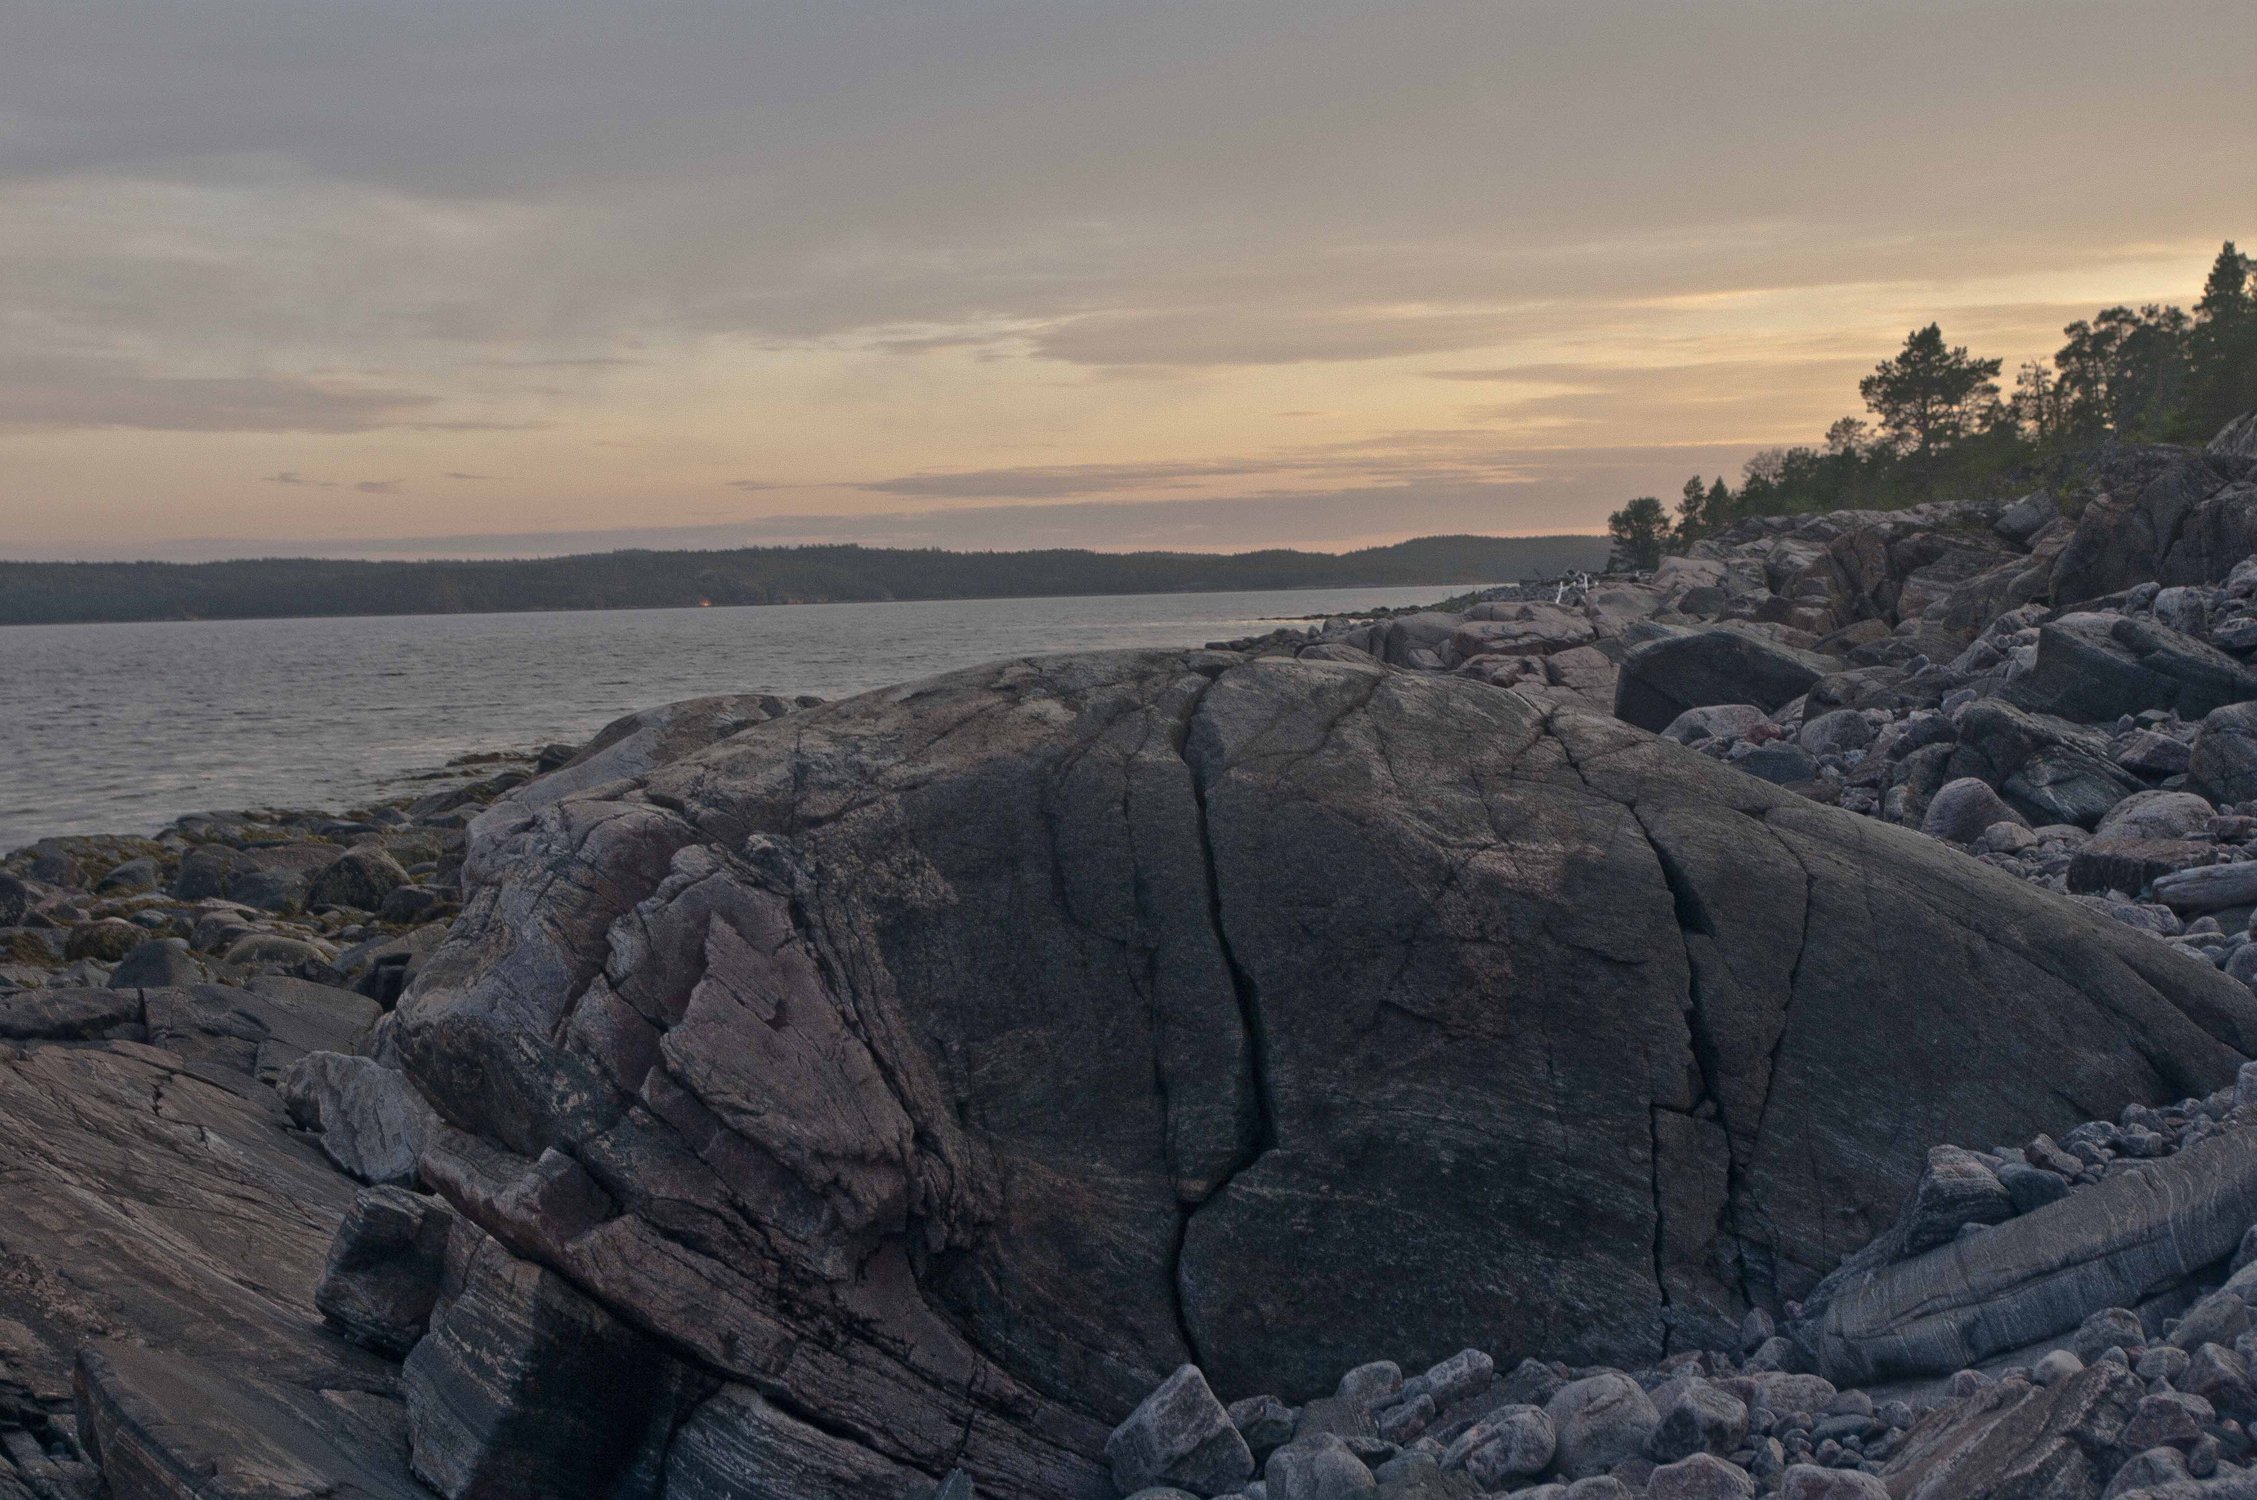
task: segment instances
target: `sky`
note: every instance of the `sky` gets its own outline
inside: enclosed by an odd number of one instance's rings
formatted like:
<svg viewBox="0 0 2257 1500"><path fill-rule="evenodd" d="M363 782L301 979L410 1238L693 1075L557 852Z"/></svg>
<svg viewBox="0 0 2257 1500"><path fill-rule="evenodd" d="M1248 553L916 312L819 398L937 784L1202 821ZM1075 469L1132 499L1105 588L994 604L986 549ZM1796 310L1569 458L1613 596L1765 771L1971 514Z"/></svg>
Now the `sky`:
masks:
<svg viewBox="0 0 2257 1500"><path fill-rule="evenodd" d="M1921 322L2013 367L2057 347L2061 324L2111 302L2192 301L2222 239L2257 240L2257 8L2245 0L1520 3L1516 0L911 0L605 0L8 0L0 45L0 557L470 556L823 540L962 547L1344 548L1433 533L1594 531L1622 500L1738 468L1758 446L1810 440L1857 405L1856 379Z"/></svg>

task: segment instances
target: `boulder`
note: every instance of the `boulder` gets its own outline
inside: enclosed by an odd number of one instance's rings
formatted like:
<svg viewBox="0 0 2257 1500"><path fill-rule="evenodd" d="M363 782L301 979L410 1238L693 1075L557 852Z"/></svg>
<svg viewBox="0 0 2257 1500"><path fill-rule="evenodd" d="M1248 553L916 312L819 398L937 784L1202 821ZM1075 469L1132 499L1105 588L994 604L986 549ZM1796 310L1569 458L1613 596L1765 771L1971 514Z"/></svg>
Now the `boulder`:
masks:
<svg viewBox="0 0 2257 1500"><path fill-rule="evenodd" d="M406 1471L403 1415L389 1364L324 1332L310 1311L326 1248L351 1197L351 1185L286 1125L268 1090L215 1060L190 1064L174 1051L132 1039L84 1036L61 1044L22 1037L0 1047L0 1138L7 1141L0 1234L0 1493L175 1500L182 1494L429 1500ZM52 1449L55 1486L11 1491L12 1458L26 1459L19 1401L48 1414L102 1460L103 1480L65 1486L68 1448ZM110 1004L135 1004L138 992L100 992Z"/></svg>
<svg viewBox="0 0 2257 1500"><path fill-rule="evenodd" d="M1264 1469L1265 1494L1273 1500L1376 1500L1380 1489L1370 1470L1343 1439L1327 1434L1297 1440L1274 1453Z"/></svg>
<svg viewBox="0 0 2257 1500"><path fill-rule="evenodd" d="M2257 903L2257 861L2205 865L2158 876L2153 883L2153 899L2181 913L2211 912Z"/></svg>
<svg viewBox="0 0 2257 1500"><path fill-rule="evenodd" d="M117 918L106 917L77 924L69 929L65 943L65 957L69 959L92 959L105 963L116 963L148 940L148 930Z"/></svg>
<svg viewBox="0 0 2257 1500"><path fill-rule="evenodd" d="M1734 1336L1748 1303L1794 1298L1891 1220L1918 1173L1903 1139L2011 1140L2222 1085L2257 1045L2257 996L2138 933L1904 830L1811 803L1635 730L1458 678L1283 657L1141 652L1003 663L758 723L643 778L479 819L466 854L463 916L402 999L391 1026L403 1067L448 1120L423 1151L423 1176L461 1212L667 1347L785 1413L819 1412L840 1447L932 1477L958 1466L1000 1500L1100 1495L1106 1435L1194 1354L1218 1392L1322 1398L1383 1326L1406 1365L1478 1343L1591 1363L1651 1362L1675 1339Z"/></svg>
<svg viewBox="0 0 2257 1500"><path fill-rule="evenodd" d="M1713 705L1753 704L1769 712L1806 693L1820 677L1839 668L1839 662L1734 629L1714 628L1648 641L1631 648L1623 659L1615 704L1616 717L1645 729L1659 732L1688 709Z"/></svg>
<svg viewBox="0 0 2257 1500"><path fill-rule="evenodd" d="M386 852L378 848L353 848L318 872L308 885L304 899L308 908L339 907L375 912L393 892L410 885L410 877Z"/></svg>
<svg viewBox="0 0 2257 1500"><path fill-rule="evenodd" d="M1964 776L1943 785L1929 800L1919 828L1924 835L1954 843L1969 844L1987 829L2002 821L2028 826L2022 815L2007 805L1990 784L1975 776Z"/></svg>
<svg viewBox="0 0 2257 1500"><path fill-rule="evenodd" d="M1187 1363L1162 1382L1109 1437L1104 1452L1115 1486L1125 1495L1154 1485L1174 1485L1204 1496L1218 1495L1234 1489L1254 1474L1251 1451L1222 1403L1217 1400L1198 1368Z"/></svg>
<svg viewBox="0 0 2257 1500"><path fill-rule="evenodd" d="M1829 1379L1860 1383L1891 1375L1944 1374L1977 1364L1989 1356L2067 1334L2101 1309L2130 1307L2175 1288L2232 1253L2257 1215L2257 1129L2232 1130L2077 1191L2070 1196L1897 1263L1874 1267L1835 1282L1798 1335Z"/></svg>
<svg viewBox="0 0 2257 1500"><path fill-rule="evenodd" d="M2214 435L2203 451L2208 455L2216 457L2257 459L2257 410L2234 419Z"/></svg>
<svg viewBox="0 0 2257 1500"><path fill-rule="evenodd" d="M358 1345L401 1358L423 1337L441 1290L447 1244L455 1216L438 1200L390 1186L373 1186L360 1191L338 1229L313 1301L326 1319Z"/></svg>
<svg viewBox="0 0 2257 1500"><path fill-rule="evenodd" d="M467 1225L458 1224L448 1251L448 1283L427 1335L413 1346L400 1372L413 1472L447 1500L539 1495L544 1500L590 1500L638 1490L626 1482L637 1470L655 1476L671 1431L687 1410L685 1375L653 1340L625 1325L552 1272L508 1254L500 1244ZM777 1491L745 1491L764 1500Z"/></svg>
<svg viewBox="0 0 2257 1500"><path fill-rule="evenodd" d="M2105 741L2095 733L2054 716L2031 713L2000 701L1982 700L1968 704L1958 715L1959 737L1948 764L1953 778L1972 776L1998 789L2004 799L2033 824L2066 823L2090 829L2112 808L2142 787L2135 777L2115 764Z"/></svg>
<svg viewBox="0 0 2257 1500"><path fill-rule="evenodd" d="M2121 1442L2143 1395L2142 1382L2128 1371L2103 1362L2046 1387L2010 1378L1986 1387L1969 1400L1943 1405L1918 1422L1883 1472L1885 1493L1899 1500L1951 1500L1987 1496L2098 1497L2122 1457Z"/></svg>
<svg viewBox="0 0 2257 1500"><path fill-rule="evenodd" d="M2175 872L2217 862L2222 853L2216 844L2196 841L2106 837L2095 837L2073 853L2065 876L2069 891L2083 893L2118 891L2128 896L2139 896L2152 881Z"/></svg>
<svg viewBox="0 0 2257 1500"><path fill-rule="evenodd" d="M2095 825L2094 837L2148 840L2181 840L2205 829L2217 810L2206 798L2184 791L2138 791L2115 806Z"/></svg>
<svg viewBox="0 0 2257 1500"><path fill-rule="evenodd" d="M1647 1447L1647 1455L1664 1465L1699 1453L1723 1456L1738 1448L1748 1432L1749 1413L1744 1401L1711 1382L1692 1379L1656 1395L1659 1422Z"/></svg>
<svg viewBox="0 0 2257 1500"><path fill-rule="evenodd" d="M2218 708L2204 717L2194 737L2188 770L2189 787L2219 805L2257 800L2257 703L2241 703Z"/></svg>
<svg viewBox="0 0 2257 1500"><path fill-rule="evenodd" d="M2230 703L2257 699L2257 672L2210 646L2152 620L2110 614L2072 613L2040 628L2034 666L2006 687L2006 699L2025 709L2084 723L2106 722L2148 710L2172 710L2191 721Z"/></svg>
<svg viewBox="0 0 2257 1500"><path fill-rule="evenodd" d="M1752 1500L1756 1492L1755 1483L1746 1471L1703 1452L1656 1468L1648 1479L1645 1491L1646 1500Z"/></svg>
<svg viewBox="0 0 2257 1500"><path fill-rule="evenodd" d="M1543 1410L1556 1434L1555 1466L1563 1476L1574 1480L1603 1473L1625 1460L1640 1456L1657 1430L1660 1418L1649 1395L1630 1376L1610 1371L1571 1382L1554 1395Z"/></svg>
<svg viewBox="0 0 2257 1500"><path fill-rule="evenodd" d="M1677 743L1690 745L1714 738L1736 740L1757 724L1767 722L1767 711L1752 704L1726 704L1690 708L1681 713L1660 731L1663 737Z"/></svg>
<svg viewBox="0 0 2257 1500"><path fill-rule="evenodd" d="M2257 551L2257 486L2246 482L2253 466L2247 458L2228 454L2204 455L2158 446L2100 455L2097 477L2098 492L2080 515L2075 530L2052 565L2047 588L2055 605L2066 605L2097 599L2151 580L2167 585L2219 582L2237 562Z"/></svg>
<svg viewBox="0 0 2257 1500"><path fill-rule="evenodd" d="M315 1051L292 1063L278 1088L293 1118L306 1128L319 1131L322 1150L344 1171L364 1183L411 1185L417 1180L419 1159L434 1122L430 1107L401 1073L368 1057Z"/></svg>
<svg viewBox="0 0 2257 1500"><path fill-rule="evenodd" d="M138 993L103 989L48 988L0 997L0 1042L49 1041L77 1041L104 1038L146 1039L143 1003Z"/></svg>
<svg viewBox="0 0 2257 1500"><path fill-rule="evenodd" d="M200 983L204 977L203 971L191 955L186 941L178 938L163 938L144 941L126 954L111 975L109 985L115 989L176 987Z"/></svg>

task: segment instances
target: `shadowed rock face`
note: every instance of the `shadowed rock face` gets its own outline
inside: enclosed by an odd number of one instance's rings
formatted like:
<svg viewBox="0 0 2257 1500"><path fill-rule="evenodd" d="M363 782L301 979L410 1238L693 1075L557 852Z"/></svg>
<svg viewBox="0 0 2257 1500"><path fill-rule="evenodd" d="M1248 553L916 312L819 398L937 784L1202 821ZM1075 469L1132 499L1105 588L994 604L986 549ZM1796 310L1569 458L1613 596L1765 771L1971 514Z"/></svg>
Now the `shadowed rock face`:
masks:
<svg viewBox="0 0 2257 1500"><path fill-rule="evenodd" d="M464 917L398 1012L400 1056L443 1116L424 1174L481 1226L728 1383L691 1421L714 1464L769 1429L794 1431L793 1463L851 1495L866 1473L970 1471L984 1495L1101 1495L1104 1435L1163 1374L1194 1359L1224 1396L1325 1391L1382 1327L1407 1361L1463 1347L1625 1363L1721 1333L1746 1307L1796 1295L1891 1220L1929 1141L2009 1139L2220 1085L2257 1046L2257 1003L2235 982L1908 832L1811 804L1621 724L1537 707L1484 683L1329 662L1140 652L1003 664L790 715L618 787L479 820Z"/></svg>

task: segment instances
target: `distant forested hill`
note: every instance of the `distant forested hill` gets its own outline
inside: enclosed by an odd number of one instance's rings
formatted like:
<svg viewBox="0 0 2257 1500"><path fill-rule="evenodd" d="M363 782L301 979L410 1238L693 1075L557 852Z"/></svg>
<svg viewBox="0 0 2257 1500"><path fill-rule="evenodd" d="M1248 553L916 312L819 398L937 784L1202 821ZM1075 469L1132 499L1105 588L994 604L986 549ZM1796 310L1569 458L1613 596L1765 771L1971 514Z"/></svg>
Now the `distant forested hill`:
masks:
<svg viewBox="0 0 2257 1500"><path fill-rule="evenodd" d="M1227 555L1161 552L1117 554L1084 551L960 552L833 546L773 547L715 551L628 551L541 559L379 562L286 558L200 563L0 563L0 624L606 609L856 601L1010 597L1500 582L1600 567L1609 548L1603 536L1536 537L1437 536L1340 554L1276 550Z"/></svg>

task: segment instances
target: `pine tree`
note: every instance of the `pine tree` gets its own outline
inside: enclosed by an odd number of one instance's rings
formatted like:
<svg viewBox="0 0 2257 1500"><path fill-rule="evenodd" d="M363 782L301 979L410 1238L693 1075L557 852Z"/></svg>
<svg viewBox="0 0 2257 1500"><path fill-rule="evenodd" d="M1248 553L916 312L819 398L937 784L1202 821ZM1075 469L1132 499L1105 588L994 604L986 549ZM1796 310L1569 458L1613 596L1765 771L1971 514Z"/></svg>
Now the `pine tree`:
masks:
<svg viewBox="0 0 2257 1500"><path fill-rule="evenodd" d="M2188 441L2205 441L2227 423L2257 407L2257 290L2252 287L2253 262L2230 241L2225 243L2210 271L2187 340L2187 373L2185 402L2177 426L2177 434Z"/></svg>
<svg viewBox="0 0 2257 1500"><path fill-rule="evenodd" d="M1634 499L1608 517L1608 531L1614 542L1613 553L1609 561L1609 570L1649 570L1658 564L1668 531L1667 513L1657 497L1646 496Z"/></svg>
<svg viewBox="0 0 2257 1500"><path fill-rule="evenodd" d="M2002 360L1973 358L1964 346L1946 346L1938 324L1932 323L1909 334L1898 356L1882 363L1859 383L1859 392L1896 448L1925 465L1938 450L1948 447L1968 433L1999 392L1994 380L2002 367Z"/></svg>
<svg viewBox="0 0 2257 1500"><path fill-rule="evenodd" d="M1699 475L1695 474L1687 480L1682 488L1677 510L1676 535L1680 541L1690 542L1708 534L1711 523L1706 513L1707 492Z"/></svg>

